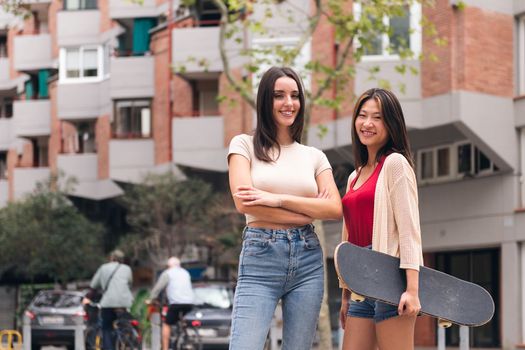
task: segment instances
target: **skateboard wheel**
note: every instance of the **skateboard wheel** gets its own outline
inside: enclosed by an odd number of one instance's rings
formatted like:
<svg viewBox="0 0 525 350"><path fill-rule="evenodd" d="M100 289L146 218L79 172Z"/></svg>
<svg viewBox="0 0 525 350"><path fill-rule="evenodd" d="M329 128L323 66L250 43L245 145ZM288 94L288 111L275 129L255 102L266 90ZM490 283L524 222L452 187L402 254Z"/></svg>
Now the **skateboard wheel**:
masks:
<svg viewBox="0 0 525 350"><path fill-rule="evenodd" d="M362 296L353 292L352 291L350 298L352 301L357 302L363 302L365 299L366 298Z"/></svg>
<svg viewBox="0 0 525 350"><path fill-rule="evenodd" d="M452 323L449 321L441 319L438 319L438 326L442 328L447 328L451 327Z"/></svg>

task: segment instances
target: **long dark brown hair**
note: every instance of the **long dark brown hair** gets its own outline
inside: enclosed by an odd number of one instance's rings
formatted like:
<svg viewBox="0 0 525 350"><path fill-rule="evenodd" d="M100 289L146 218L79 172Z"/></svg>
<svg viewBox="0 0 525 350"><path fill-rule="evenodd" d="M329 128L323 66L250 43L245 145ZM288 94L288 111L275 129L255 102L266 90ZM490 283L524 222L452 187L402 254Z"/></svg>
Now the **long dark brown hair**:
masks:
<svg viewBox="0 0 525 350"><path fill-rule="evenodd" d="M254 134L254 151L255 155L259 160L267 162L272 162L276 160L280 153L280 146L277 140L277 129L273 115L274 91L276 81L282 77L288 77L294 80L297 84L299 94L300 108L294 122L289 128L290 134L293 140L300 143L304 124L305 97L301 79L295 71L287 67L272 67L264 73L258 87L256 108L257 114L257 125ZM270 151L274 146L277 150L277 158L273 159L271 156Z"/></svg>
<svg viewBox="0 0 525 350"><path fill-rule="evenodd" d="M368 161L368 154L367 147L360 142L355 125L355 121L359 114L364 103L372 98L376 100L380 108L382 117L388 133L388 139L384 146L377 152L375 161L378 162L382 156L391 152L396 152L402 154L413 168L414 164L410 148L404 115L399 101L395 95L390 91L379 88L373 88L364 92L358 99L354 108L352 120L352 144L355 166L357 168L366 165Z"/></svg>

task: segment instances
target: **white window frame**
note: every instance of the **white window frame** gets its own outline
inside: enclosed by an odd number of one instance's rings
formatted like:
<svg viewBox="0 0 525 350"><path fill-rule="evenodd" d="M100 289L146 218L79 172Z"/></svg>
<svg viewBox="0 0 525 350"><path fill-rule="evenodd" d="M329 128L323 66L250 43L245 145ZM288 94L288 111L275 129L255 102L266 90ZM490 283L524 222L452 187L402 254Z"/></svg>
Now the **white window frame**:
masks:
<svg viewBox="0 0 525 350"><path fill-rule="evenodd" d="M64 47L60 48L59 59L59 83L79 83L98 82L109 76L108 71L108 67L104 67L104 55L109 53L105 52L103 45L83 45L85 46L71 47ZM91 77L84 77L82 76L73 78L71 77L67 77L67 68L66 64L67 58L67 49L79 49L80 73L81 75L83 71L83 67L84 51L86 50L97 49L97 76Z"/></svg>
<svg viewBox="0 0 525 350"><path fill-rule="evenodd" d="M477 172L475 168L476 164L476 153L481 151L471 141L460 141L447 145L442 145L419 149L416 155L417 159L416 168L417 180L420 185L429 184L433 184L463 179L466 176L478 177L492 174L496 172L494 163L489 157L490 163L490 168ZM471 145L471 162L470 166L471 172L467 174L465 173L459 173L458 161L459 161L457 152L459 147L464 146L465 145ZM438 176L438 151L442 149L449 149L449 167L450 173L444 176ZM430 151L433 155L433 160L432 168L433 176L425 179L422 178L422 154Z"/></svg>
<svg viewBox="0 0 525 350"><path fill-rule="evenodd" d="M414 2L410 7L410 47L415 57L419 56L422 50L422 30L421 26L422 12L422 8L420 2ZM390 40L387 34L383 32L382 37L382 54L378 55L362 55L362 61L373 61L396 60L401 60L398 54L389 53L387 49L389 45ZM354 2L353 6L353 10L356 18L360 18L362 10L361 3ZM383 19L383 24L388 25L389 18L385 16Z"/></svg>
<svg viewBox="0 0 525 350"><path fill-rule="evenodd" d="M523 15L518 18L518 79L518 95L525 95L525 15Z"/></svg>

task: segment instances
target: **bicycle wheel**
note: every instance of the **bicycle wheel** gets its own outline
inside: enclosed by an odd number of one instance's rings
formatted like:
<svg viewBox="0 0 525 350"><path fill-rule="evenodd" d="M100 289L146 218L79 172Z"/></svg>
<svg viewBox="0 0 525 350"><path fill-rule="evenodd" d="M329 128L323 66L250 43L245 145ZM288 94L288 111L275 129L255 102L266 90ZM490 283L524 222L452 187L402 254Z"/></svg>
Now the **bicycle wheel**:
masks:
<svg viewBox="0 0 525 350"><path fill-rule="evenodd" d="M137 331L131 327L127 327L117 330L116 346L115 345L116 350L141 350L142 347L139 338Z"/></svg>
<svg viewBox="0 0 525 350"><path fill-rule="evenodd" d="M202 344L200 336L196 328L190 325L186 325L182 330L177 337L173 350L202 350Z"/></svg>
<svg viewBox="0 0 525 350"><path fill-rule="evenodd" d="M101 331L100 327L96 326L88 326L85 331L84 336L85 334L85 344L86 350L101 350Z"/></svg>

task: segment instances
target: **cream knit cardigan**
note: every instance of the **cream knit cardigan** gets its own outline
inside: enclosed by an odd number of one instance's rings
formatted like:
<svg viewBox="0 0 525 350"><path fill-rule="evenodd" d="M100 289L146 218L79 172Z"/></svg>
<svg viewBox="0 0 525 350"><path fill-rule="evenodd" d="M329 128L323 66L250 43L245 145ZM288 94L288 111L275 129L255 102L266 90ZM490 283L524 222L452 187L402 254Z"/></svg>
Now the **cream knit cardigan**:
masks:
<svg viewBox="0 0 525 350"><path fill-rule="evenodd" d="M419 215L417 186L415 173L405 157L398 153L392 153L386 157L377 181L374 199L372 249L384 253L400 258L400 268L419 270L419 265L423 266L423 261ZM347 240L347 233L345 223L343 222L342 242ZM356 176L358 172L354 171L348 178L348 187Z"/></svg>

